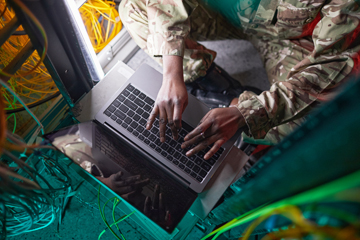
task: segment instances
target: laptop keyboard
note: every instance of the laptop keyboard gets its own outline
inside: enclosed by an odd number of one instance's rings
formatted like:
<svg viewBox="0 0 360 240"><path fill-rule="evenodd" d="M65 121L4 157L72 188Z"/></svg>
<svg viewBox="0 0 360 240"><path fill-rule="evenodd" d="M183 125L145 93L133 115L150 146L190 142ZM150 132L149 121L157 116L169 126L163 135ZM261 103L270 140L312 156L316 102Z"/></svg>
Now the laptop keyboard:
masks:
<svg viewBox="0 0 360 240"><path fill-rule="evenodd" d="M177 141L173 140L170 128L167 125L166 134L166 141L163 143L160 142L159 133L159 122L157 118L149 131L145 129L146 123L154 104L154 100L150 98L132 85L130 83L119 95L105 111L104 114L146 144L150 148L156 151L173 164L193 178L198 182L202 182L204 178L212 168L220 157L224 149L220 148L208 161L203 159L206 151L210 150L211 146L209 146L204 150L190 157L185 156L188 149L182 149L180 145L184 142L183 138L194 129L182 120L182 128L179 132L179 138Z"/></svg>

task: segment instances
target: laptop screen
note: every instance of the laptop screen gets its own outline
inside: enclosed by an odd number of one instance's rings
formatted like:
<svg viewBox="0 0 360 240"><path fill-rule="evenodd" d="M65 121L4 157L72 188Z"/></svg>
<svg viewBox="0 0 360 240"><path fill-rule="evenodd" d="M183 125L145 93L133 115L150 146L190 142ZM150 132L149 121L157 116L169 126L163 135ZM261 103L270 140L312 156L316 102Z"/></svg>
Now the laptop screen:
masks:
<svg viewBox="0 0 360 240"><path fill-rule="evenodd" d="M138 150L130 143L116 136L95 122L86 122L68 127L52 133L46 134L44 137L50 141L54 146L98 180L104 184L126 201L153 221L168 232L172 232L177 225L188 210L196 198L197 194L173 178L167 173L155 164L146 156Z"/></svg>

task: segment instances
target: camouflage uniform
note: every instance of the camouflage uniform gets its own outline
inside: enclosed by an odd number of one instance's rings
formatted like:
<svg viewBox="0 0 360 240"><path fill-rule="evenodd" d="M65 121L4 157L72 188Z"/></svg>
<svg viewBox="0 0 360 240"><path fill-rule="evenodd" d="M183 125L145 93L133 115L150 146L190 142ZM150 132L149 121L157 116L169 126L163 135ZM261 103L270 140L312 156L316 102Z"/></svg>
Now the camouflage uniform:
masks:
<svg viewBox="0 0 360 240"><path fill-rule="evenodd" d="M123 23L138 45L146 52L161 64L163 55L175 55L183 57L184 75L185 81L192 81L199 77L204 75L216 56L214 51L207 49L195 41L238 38L250 40L259 52L263 61L271 86L270 90L264 92L258 96L245 91L239 98L238 108L244 117L249 129L247 133L251 138L263 143L277 143L304 121L304 116L319 103L330 99L350 74L356 72L358 67L360 47L358 43L360 27L359 23L360 13L359 6L355 1L345 0L237 0L234 9L221 11L221 7L215 12L208 9L209 0L200 3L195 0L123 0L119 8L119 12ZM236 15L238 22L236 27L228 23L222 15L229 19L227 13Z"/></svg>

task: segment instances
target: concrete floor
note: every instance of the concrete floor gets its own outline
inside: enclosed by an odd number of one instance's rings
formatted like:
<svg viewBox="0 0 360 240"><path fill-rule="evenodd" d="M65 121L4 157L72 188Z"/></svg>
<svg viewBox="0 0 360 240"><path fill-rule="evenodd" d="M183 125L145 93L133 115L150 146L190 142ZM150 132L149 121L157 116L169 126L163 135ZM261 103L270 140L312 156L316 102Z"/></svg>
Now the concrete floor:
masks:
<svg viewBox="0 0 360 240"><path fill-rule="evenodd" d="M234 78L238 80L243 85L256 87L262 90L266 90L270 88L266 73L259 55L255 48L254 48L250 42L243 40L223 40L219 41L213 41L201 42L204 46L217 52L217 55L214 62L225 70ZM139 50L127 64L133 69L136 70L140 65L144 63L148 64L161 72L162 70L161 66L150 57L143 51Z"/></svg>
<svg viewBox="0 0 360 240"><path fill-rule="evenodd" d="M99 234L106 228L100 216L97 204L97 190L85 181L79 188L77 193L69 203L61 225L58 232L56 228L58 222L56 222L44 229L29 233L13 237L8 237L7 240L37 240L44 239L48 240L69 239L98 239ZM231 75L245 85L257 87L263 90L269 89L269 84L267 80L266 74L259 56L255 49L249 42L241 40L227 40L223 41L202 42L205 46L218 52L215 62L226 70ZM137 224L131 220L121 222L120 226L126 239L134 240L138 239L147 240L155 239L138 228ZM143 63L147 63L152 66L161 71L161 67L140 49L128 63L129 66L135 70ZM187 239L196 240L201 238L203 234L195 227ZM101 238L103 240L115 239L108 230ZM75 174L76 181L79 182L83 179ZM101 197L102 205L107 198ZM109 218L111 209L107 208Z"/></svg>

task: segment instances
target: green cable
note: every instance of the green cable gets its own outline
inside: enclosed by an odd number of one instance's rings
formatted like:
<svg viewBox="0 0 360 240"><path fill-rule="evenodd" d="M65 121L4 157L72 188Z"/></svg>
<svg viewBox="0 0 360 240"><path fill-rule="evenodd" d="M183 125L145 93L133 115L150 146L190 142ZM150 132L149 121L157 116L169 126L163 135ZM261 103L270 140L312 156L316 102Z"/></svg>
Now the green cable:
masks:
<svg viewBox="0 0 360 240"><path fill-rule="evenodd" d="M14 113L12 114L11 114L7 117L6 122L13 114L14 118L14 124L13 133L15 133L16 127L16 117Z"/></svg>
<svg viewBox="0 0 360 240"><path fill-rule="evenodd" d="M129 214L125 215L124 215L121 217L116 221L109 226L111 227L115 225L116 227L116 225L132 215L132 214L136 212L137 211L134 211ZM104 229L100 234L98 239L100 239L101 236L105 233L106 229ZM117 235L116 237L118 237Z"/></svg>
<svg viewBox="0 0 360 240"><path fill-rule="evenodd" d="M137 211L134 211L129 214L124 215L122 216L117 220L116 221L114 217L114 224L113 222L110 226L108 223L105 216L105 208L108 203L112 200L119 200L115 197L111 198L106 201L103 207L103 209L101 212L100 199L100 193L101 185L99 185L98 198L98 204L100 213L103 220L107 227L101 232L98 238L99 240L104 233L105 233L107 228L109 228L109 229L117 239L121 240L117 234L113 231L111 227L115 226L114 225L120 230L117 226L117 224L121 222L132 215L132 214L136 212ZM113 204L113 218L114 216L114 212L115 208ZM125 237L121 234L122 238L125 240ZM117 205L116 203L115 207Z"/></svg>
<svg viewBox="0 0 360 240"><path fill-rule="evenodd" d="M107 227L118 240L122 240L113 230L109 224L108 223L105 217L104 210L107 203L115 198L115 197L108 200L104 205L103 211L101 210L100 201L100 193L101 185L99 185L98 196L98 205L100 213L101 216L104 222ZM98 240L102 236L106 229L99 235Z"/></svg>
<svg viewBox="0 0 360 240"><path fill-rule="evenodd" d="M129 214L124 215L121 217L115 222L110 225L110 227L111 227L121 222L127 218L129 217L136 212L135 210Z"/></svg>
<svg viewBox="0 0 360 240"><path fill-rule="evenodd" d="M112 214L113 220L115 223L115 209L119 201L118 198L115 198L114 200ZM118 226L116 224L117 229L119 230Z"/></svg>
<svg viewBox="0 0 360 240"><path fill-rule="evenodd" d="M14 92L16 92L15 88L14 83L17 83L15 82L10 80L10 85ZM13 102L12 104L16 104L16 100L14 97Z"/></svg>
<svg viewBox="0 0 360 240"><path fill-rule="evenodd" d="M250 214L244 214L240 216L229 222L231 225L225 225L216 230L202 238L201 240L204 240L211 236L216 235L211 239L215 239L223 233L233 228L253 220L278 208L285 205L297 205L309 203L321 200L328 196L330 196L339 192L358 186L360 183L360 171L356 172L341 178L312 189L307 191L271 204L265 207L258 209Z"/></svg>
<svg viewBox="0 0 360 240"><path fill-rule="evenodd" d="M14 124L13 133L15 133L17 123L16 120L16 116L14 113Z"/></svg>
<svg viewBox="0 0 360 240"><path fill-rule="evenodd" d="M0 81L0 84L8 90L14 97L15 98L20 102L27 111L37 123L38 124L40 129L43 135L44 133L44 128L42 124L39 120L30 110L26 105L8 85L4 81ZM36 137L34 136L39 132L35 131L33 134L34 135L30 138Z"/></svg>
<svg viewBox="0 0 360 240"><path fill-rule="evenodd" d="M14 109L11 103L10 102L10 101L7 96L7 94L3 94L3 95L8 102L11 108L9 109ZM5 110L10 110L7 108L5 108Z"/></svg>
<svg viewBox="0 0 360 240"><path fill-rule="evenodd" d="M115 217L115 212L116 206L121 202L118 198L114 199L113 208L113 209L112 213L113 221L116 222ZM121 236L124 240L126 240L117 224L115 225L119 232Z"/></svg>

